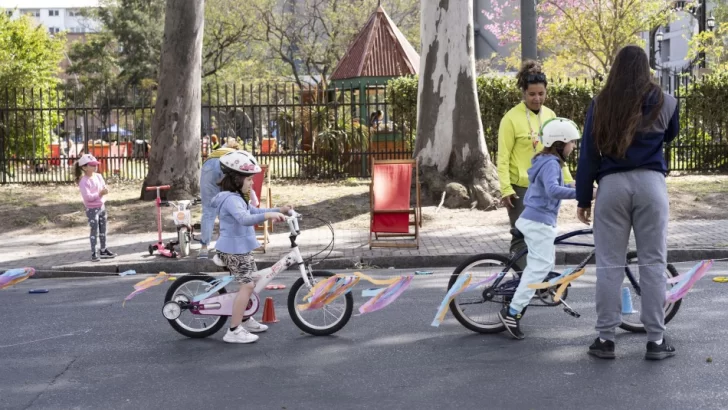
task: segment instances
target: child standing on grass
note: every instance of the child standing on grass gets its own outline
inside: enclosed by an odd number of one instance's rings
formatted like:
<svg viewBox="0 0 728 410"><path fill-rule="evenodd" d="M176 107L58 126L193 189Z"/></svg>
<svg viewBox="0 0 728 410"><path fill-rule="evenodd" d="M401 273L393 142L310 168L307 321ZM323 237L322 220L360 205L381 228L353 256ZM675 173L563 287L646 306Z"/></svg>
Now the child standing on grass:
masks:
<svg viewBox="0 0 728 410"><path fill-rule="evenodd" d="M514 338L523 340L524 336L520 329L520 322L523 311L535 293L528 285L542 282L553 269L555 262L555 246L554 241L557 235L556 225L558 213L562 199L576 199L576 189L565 186L562 171L565 160L571 153L575 146L574 141L580 138L578 127L571 120L556 117L543 124L540 137L544 149L533 158L531 167L528 171L529 186L524 199L525 209L515 223L516 228L523 234L528 248L527 265L521 276L519 285L509 306L505 306L499 313L499 319Z"/></svg>
<svg viewBox="0 0 728 410"><path fill-rule="evenodd" d="M91 260L96 263L100 258L107 259L116 257L117 256L106 247L106 236L107 214L105 207L105 197L108 193L108 189L101 174L95 172L99 163L95 157L89 154L85 154L76 162L74 171L75 180L79 185L80 192L86 209L86 214L90 228L90 241L92 252ZM100 242L100 250L97 254L96 246L97 242L97 236Z"/></svg>

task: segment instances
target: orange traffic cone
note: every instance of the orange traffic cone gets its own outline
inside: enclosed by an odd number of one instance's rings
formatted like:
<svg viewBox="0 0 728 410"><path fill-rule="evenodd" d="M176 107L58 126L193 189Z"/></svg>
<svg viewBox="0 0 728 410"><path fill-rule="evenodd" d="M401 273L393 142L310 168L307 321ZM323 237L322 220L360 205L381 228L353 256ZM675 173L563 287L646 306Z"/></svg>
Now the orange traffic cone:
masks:
<svg viewBox="0 0 728 410"><path fill-rule="evenodd" d="M264 308L263 316L261 322L264 323L277 323L278 321L275 311L274 306L274 302L272 297L267 297L265 301Z"/></svg>

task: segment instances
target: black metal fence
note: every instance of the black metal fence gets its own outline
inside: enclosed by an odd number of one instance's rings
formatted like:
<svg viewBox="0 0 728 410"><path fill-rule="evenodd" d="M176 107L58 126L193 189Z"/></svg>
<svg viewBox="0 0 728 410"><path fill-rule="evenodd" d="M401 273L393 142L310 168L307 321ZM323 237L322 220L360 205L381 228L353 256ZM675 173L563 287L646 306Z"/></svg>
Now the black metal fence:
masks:
<svg viewBox="0 0 728 410"><path fill-rule="evenodd" d="M202 99L201 155L203 159L216 147L235 141L243 148L255 154L261 163L268 163L274 177L287 178L331 178L368 176L370 158L389 159L411 157L414 144L413 119L396 118L386 100L391 98L384 86L365 82L340 88L323 89L312 87L302 89L293 85L222 86L204 88ZM108 177L127 179L142 179L146 176L148 154L153 148L151 130L155 94L153 90L133 89L122 92L85 94L78 90L61 88L52 90L7 89L0 92L0 183L64 182L73 180L73 164L80 155L91 152L101 163L98 171Z"/></svg>
<svg viewBox="0 0 728 410"><path fill-rule="evenodd" d="M234 140L243 148L254 153L261 163L268 163L274 177L324 179L368 176L370 159L411 158L414 146L415 126L414 110L406 114L395 112L398 96L388 92L385 86L367 82L326 89L313 87L301 89L293 84L205 87L202 98L201 157L205 158L213 148ZM60 88L55 90L7 89L0 91L0 183L72 182L74 161L83 153L91 153L101 161L100 172L108 177L140 181L146 176L148 152L153 148L151 134L155 92L149 89L131 89L123 92L85 93L81 90ZM725 87L714 84L707 88L689 77L675 75L663 83L681 101L681 134L665 151L671 169L689 171L728 171L728 117L719 104L728 94L728 80ZM496 158L497 146L489 146L491 157ZM488 124L488 129L497 129L497 124Z"/></svg>

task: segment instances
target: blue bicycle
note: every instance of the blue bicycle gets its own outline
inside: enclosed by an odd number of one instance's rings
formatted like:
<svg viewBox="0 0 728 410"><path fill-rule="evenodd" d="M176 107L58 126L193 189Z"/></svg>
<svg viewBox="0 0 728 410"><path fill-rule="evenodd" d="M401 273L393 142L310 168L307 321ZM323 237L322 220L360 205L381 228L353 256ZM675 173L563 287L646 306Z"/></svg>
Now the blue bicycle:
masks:
<svg viewBox="0 0 728 410"><path fill-rule="evenodd" d="M471 257L455 269L448 284L448 290L453 286L461 273L471 273L474 281L485 279L497 273L496 279L471 292L462 293L452 300L450 308L454 317L465 327L475 332L488 334L503 332L505 328L497 316L498 312L504 306L509 304L520 282L521 268L516 262L529 252L525 249L508 258L497 254L481 254ZM629 252L626 259L624 287L629 288L633 307L637 308L641 307L640 298L641 290L639 284L637 252ZM568 288L558 301L554 300L555 290L550 288L537 291L528 307L548 307L563 306L565 312L575 317L581 317L567 302ZM594 248L594 243L574 242L570 241L571 238L593 234L593 229L583 229L563 234L555 239L555 244L588 247ZM641 333L645 331L639 317L639 311L623 312L620 327L628 331ZM665 324L673 319L680 307L681 300L665 305ZM586 266L594 257L595 248L573 270L578 271ZM666 279L679 275L673 265L668 264L665 273ZM544 281L548 281L561 275L559 272L551 272ZM516 228L510 231L513 235L523 237ZM668 289L673 285L667 284Z"/></svg>

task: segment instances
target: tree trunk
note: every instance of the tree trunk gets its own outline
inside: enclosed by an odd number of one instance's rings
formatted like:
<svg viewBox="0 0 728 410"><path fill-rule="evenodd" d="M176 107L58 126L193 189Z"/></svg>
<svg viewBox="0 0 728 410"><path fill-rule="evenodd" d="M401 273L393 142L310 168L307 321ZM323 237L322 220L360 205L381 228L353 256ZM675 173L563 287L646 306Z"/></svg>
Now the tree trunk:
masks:
<svg viewBox="0 0 728 410"><path fill-rule="evenodd" d="M171 190L166 194L169 199L188 199L199 193L201 113L201 62L204 26L204 0L191 0L185 1L167 0L164 31L157 96L152 127L152 138L148 173L143 185L141 195L142 199L151 199L157 196L154 191L146 192L144 187L160 185L171 185Z"/></svg>
<svg viewBox="0 0 728 410"><path fill-rule="evenodd" d="M475 74L472 2L456 0L421 0L421 35L423 47L418 88L418 120L415 156L421 159L422 180L430 196L439 201L443 192L447 192L445 205L449 207L476 207L488 210L496 207L500 193L497 172L487 152L477 96Z"/></svg>

